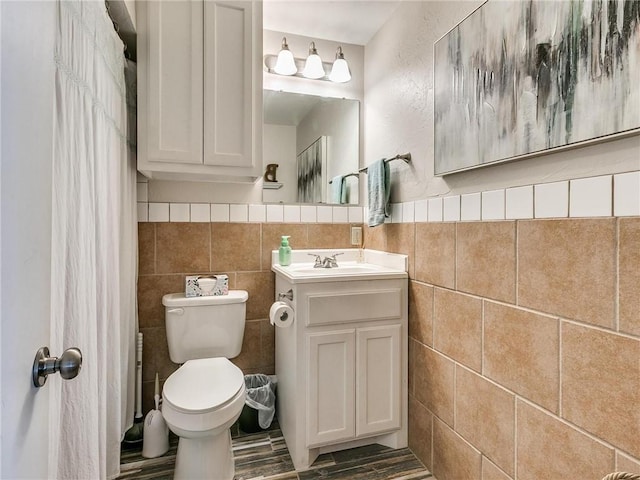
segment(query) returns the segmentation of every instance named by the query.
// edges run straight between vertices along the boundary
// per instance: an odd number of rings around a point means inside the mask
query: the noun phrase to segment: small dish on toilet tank
[[[220,295],[227,295],[229,291],[228,284],[228,275],[221,274],[223,275],[208,275],[186,276],[185,281],[185,296],[188,297],[215,296]]]

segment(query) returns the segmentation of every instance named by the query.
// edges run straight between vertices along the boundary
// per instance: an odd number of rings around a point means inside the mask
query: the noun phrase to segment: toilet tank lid
[[[167,294],[162,297],[162,302],[164,306],[171,307],[199,306],[218,305],[240,303],[246,302],[248,298],[248,292],[243,290],[229,290],[228,295],[207,296],[197,297],[186,297],[184,293],[175,293]]]

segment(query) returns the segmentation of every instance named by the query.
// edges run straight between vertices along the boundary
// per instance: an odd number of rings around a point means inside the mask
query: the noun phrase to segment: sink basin
[[[345,262],[339,262],[338,267],[328,268],[314,268],[314,263],[294,263],[288,266],[273,265],[272,269],[277,273],[281,273],[295,283],[304,283],[316,281],[332,281],[361,279],[399,278],[403,278],[407,276],[406,271],[369,263]]]
[[[371,264],[359,264],[341,264],[337,267],[329,268],[316,268],[311,264],[294,264],[289,267],[291,271],[296,274],[307,275],[305,274],[314,275],[337,275],[361,273],[376,271],[380,271],[381,267]]]

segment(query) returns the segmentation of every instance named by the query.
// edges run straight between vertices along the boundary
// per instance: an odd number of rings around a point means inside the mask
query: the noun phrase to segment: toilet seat
[[[163,402],[170,405],[172,409],[183,414],[190,414],[197,415],[209,413],[222,408],[228,403],[232,401],[244,387],[244,376],[241,370],[226,358],[221,357],[190,360],[186,362],[175,372],[169,376],[163,387]]]

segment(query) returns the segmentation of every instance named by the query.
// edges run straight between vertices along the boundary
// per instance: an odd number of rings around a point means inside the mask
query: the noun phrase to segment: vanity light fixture
[[[286,41],[286,37],[283,37],[281,50],[278,54],[276,64],[274,68],[275,72],[281,75],[293,75],[297,73],[297,67],[296,67],[293,55],[289,49],[288,45]]]
[[[316,49],[315,42],[311,42],[309,48],[309,54],[306,60],[294,57],[288,46],[286,37],[283,37],[281,49],[277,56],[269,54],[264,56],[264,62],[268,72],[282,75],[303,77],[310,79],[343,83],[347,82],[351,80],[351,76],[348,64],[344,57],[342,46],[338,47],[336,53],[336,59],[333,64],[322,61]],[[328,71],[332,72],[327,76]]]
[[[347,82],[351,80],[351,76],[348,64],[344,58],[341,45],[336,49],[336,58],[333,64],[331,72],[329,76],[330,80],[337,83],[343,83]]]
[[[304,69],[302,75],[307,78],[314,79],[320,79],[326,75],[325,71],[322,65],[322,61],[319,55],[315,46],[315,42],[311,41],[309,48],[309,54],[306,60]]]

